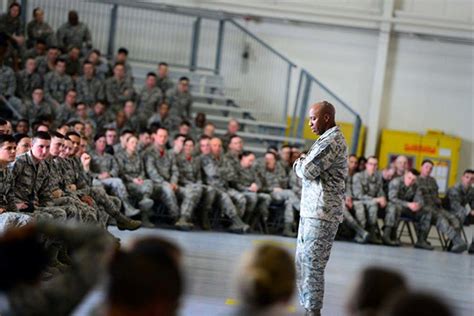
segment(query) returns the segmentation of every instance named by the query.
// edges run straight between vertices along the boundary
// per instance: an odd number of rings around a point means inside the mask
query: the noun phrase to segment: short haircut
[[[233,139],[238,138],[242,138],[240,136],[236,135],[232,135],[229,139],[229,145],[231,143]]]
[[[356,158],[357,160],[357,155],[353,154],[351,154],[350,153],[349,158]]]
[[[418,170],[414,168],[412,168],[407,171],[411,173],[415,176],[419,176],[420,174]]]
[[[278,148],[276,146],[272,145],[271,145],[267,147],[267,152],[272,151],[278,152]]]
[[[1,126],[6,125],[8,124],[8,121],[2,118],[0,118],[0,125],[3,125]]]
[[[168,64],[165,62],[160,62],[158,66],[164,66],[168,67]]]
[[[84,60],[83,66],[86,65],[90,65],[94,66],[90,61],[86,60],[85,62]]]
[[[139,135],[144,134],[149,134],[151,133],[149,129],[145,128],[143,128],[139,130]]]
[[[45,40],[40,38],[41,39],[36,39],[36,41],[35,45],[42,44],[40,45],[44,45],[46,46],[47,44]]]
[[[206,125],[205,123],[204,127],[211,126],[215,127],[215,124],[211,122],[206,122]]]
[[[13,136],[14,140],[17,145],[23,138],[30,138],[30,136],[26,134],[22,133],[18,133],[14,135]]]
[[[187,137],[187,135],[181,134],[176,134],[173,139],[173,140],[177,140],[178,138],[182,137],[186,139]]]
[[[98,133],[94,136],[93,141],[94,139],[94,143],[98,141],[99,139],[103,137],[105,138],[105,134],[103,133]]]
[[[11,142],[16,144],[15,138],[11,135],[5,134],[1,135],[0,136],[0,146],[1,146],[6,142]]]
[[[425,163],[428,163],[432,165],[433,166],[434,166],[434,162],[432,160],[428,159],[424,159],[421,164],[422,167]]]
[[[160,126],[156,129],[156,133],[160,130],[165,130],[169,135],[169,133],[168,129],[162,126]]]
[[[80,134],[75,131],[71,131],[67,132],[65,136],[68,138],[72,137],[70,136],[75,136],[81,138]]]
[[[378,161],[378,158],[375,156],[372,155],[370,156],[365,160],[368,161],[370,159],[374,159]]]
[[[113,67],[114,69],[119,66],[125,67],[124,64],[125,63],[120,62],[116,62]]]
[[[241,159],[248,156],[252,155],[256,155],[251,151],[244,151],[239,155],[239,159]]]
[[[189,141],[191,141],[193,144],[194,146],[195,142],[194,139],[190,137],[187,137],[185,138],[183,143],[185,143]]]
[[[466,169],[463,173],[463,175],[468,174],[474,174],[474,170],[472,169]]]
[[[125,130],[121,131],[120,136],[122,136],[126,134],[135,134],[133,133],[135,132],[130,129],[123,129]]]
[[[190,79],[188,77],[184,76],[180,77],[179,79],[180,83],[182,81],[188,81],[189,83]]]
[[[111,127],[110,127],[106,129],[106,132],[111,131],[117,132],[117,130],[115,128]]]
[[[56,64],[61,63],[67,64],[65,63],[67,63],[65,59],[63,58],[59,58],[56,60]]]
[[[66,137],[62,134],[56,131],[49,131],[49,133],[51,137],[52,138],[57,137],[55,138],[63,139]]]
[[[207,135],[203,135],[205,134],[201,135],[199,140],[201,141],[202,140],[206,140],[204,139],[209,140],[212,138]]]
[[[17,121],[17,125],[21,122],[25,123],[29,125],[29,121],[27,119],[21,118],[23,119],[20,119]]]
[[[152,72],[148,72],[147,75],[147,77],[151,77],[149,76],[154,77],[156,78],[157,77],[156,73]]]
[[[180,126],[187,125],[185,126],[191,127],[191,123],[189,121],[185,120],[184,120],[178,125]]]
[[[101,56],[101,53],[99,49],[92,49],[89,54],[89,55],[93,53],[98,54],[96,55]]]
[[[49,133],[48,132],[38,131],[33,135],[33,140],[38,139],[47,140],[51,140],[51,137]]]
[[[275,159],[276,160],[278,160],[277,154],[275,152],[271,151],[267,151],[265,154],[265,155],[269,154],[273,156]]]
[[[289,144],[285,144],[281,146],[280,149],[289,148],[291,149],[291,146]]]
[[[123,47],[122,47],[118,49],[117,53],[120,54],[120,53],[124,54],[128,56],[129,52],[128,49],[127,49]]]

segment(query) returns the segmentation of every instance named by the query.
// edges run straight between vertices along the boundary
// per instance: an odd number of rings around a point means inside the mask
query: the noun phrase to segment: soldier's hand
[[[17,209],[22,210],[28,208],[28,204],[24,202],[22,202],[17,204],[16,205]]]
[[[417,212],[420,208],[420,207],[419,203],[414,202],[410,202],[409,204],[408,202],[408,208],[413,212]]]
[[[90,196],[86,195],[81,197],[81,201],[87,204],[92,207],[94,203],[92,198]]]
[[[253,192],[257,192],[258,190],[258,186],[254,183],[252,183],[249,188],[249,191]]]
[[[275,192],[281,192],[282,190],[282,188],[277,187],[272,190]]]
[[[53,198],[56,199],[60,198],[63,194],[62,190],[58,189],[52,192],[52,194]]]
[[[139,178],[135,178],[134,180],[133,178],[133,183],[135,183],[137,185],[142,185],[144,182],[144,180]]]
[[[347,207],[351,209],[353,206],[353,202],[352,197],[348,196],[345,199],[345,203]]]
[[[86,171],[89,170],[91,159],[90,155],[86,153],[83,153],[81,156],[81,162],[83,166],[83,167]]]
[[[7,210],[4,208],[0,208],[0,214],[1,214]]]
[[[170,186],[173,191],[176,191],[178,189],[178,185],[174,183],[170,183]]]
[[[108,172],[103,172],[101,173],[100,173],[98,177],[100,180],[110,178],[110,176]]]
[[[379,202],[379,203],[382,208],[386,207],[387,203],[387,201],[385,197],[380,197]]]
[[[75,184],[71,184],[67,186],[67,189],[72,192],[74,192],[78,189],[77,188]]]

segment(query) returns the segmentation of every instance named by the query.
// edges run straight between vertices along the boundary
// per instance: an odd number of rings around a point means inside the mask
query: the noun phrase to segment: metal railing
[[[351,108],[347,103],[342,100],[326,86],[304,69],[301,69],[298,85],[298,89],[293,113],[292,126],[290,126],[290,136],[300,138],[303,136],[305,119],[308,115],[309,107],[311,105],[316,101],[325,100],[334,105],[337,113],[336,118],[339,122],[344,122],[353,123],[353,129],[350,143],[351,145],[349,151],[354,154],[357,152],[362,125],[361,119],[358,113]]]

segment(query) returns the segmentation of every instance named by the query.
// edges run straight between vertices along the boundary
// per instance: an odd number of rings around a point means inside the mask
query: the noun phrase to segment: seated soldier
[[[273,203],[284,203],[284,226],[283,235],[289,237],[296,237],[296,233],[292,231],[295,221],[294,211],[299,211],[300,200],[299,199],[292,190],[288,189],[288,179],[283,166],[279,165],[277,161],[277,155],[273,152],[267,152],[265,155],[265,159],[264,163],[261,167],[260,173],[263,180],[263,191],[269,193]]]
[[[15,134],[14,137],[16,144],[16,156],[18,156],[27,152],[31,149],[32,143],[32,139],[26,134]]]
[[[36,63],[35,58],[31,57],[26,59],[25,68],[16,74],[16,80],[17,84],[16,89],[16,95],[23,101],[31,99],[34,88],[43,88],[43,81],[40,75],[37,71],[36,67]]]
[[[137,132],[143,124],[142,123],[142,117],[140,117],[136,110],[136,107],[135,102],[131,101],[133,100],[129,100],[125,102],[123,109],[126,119],[126,121],[124,129],[128,129]]]
[[[57,108],[64,101],[67,91],[71,90],[74,86],[74,82],[70,76],[66,74],[66,61],[63,59],[56,59],[55,70],[46,74],[44,81],[44,87],[45,99],[52,104]]]
[[[68,123],[75,118],[76,104],[77,92],[73,89],[69,89],[71,90],[67,91],[66,96],[64,102],[60,104],[56,111],[55,124],[55,126],[60,126],[61,124]]]
[[[151,72],[147,74],[144,86],[138,96],[138,100],[137,101],[139,113],[143,121],[145,121],[152,117],[154,113],[157,106],[161,104],[163,100],[163,95],[161,89],[157,85],[157,77],[155,73]]]
[[[235,119],[233,118],[229,120],[227,128],[227,132],[221,137],[223,145],[223,148],[226,152],[232,136],[237,135],[237,134],[240,129],[240,125],[238,121]]]
[[[461,225],[465,223],[466,219],[474,216],[474,190],[473,186],[474,182],[474,170],[468,169],[464,171],[462,176],[461,181],[454,186],[448,189],[446,203],[448,210],[458,218],[461,224]],[[474,253],[474,236],[469,249],[469,253]]]
[[[174,84],[168,75],[169,73],[169,68],[168,64],[164,62],[160,62],[158,66],[158,70],[157,85],[161,90],[164,97],[166,95],[167,91],[171,90],[174,86]]]
[[[145,227],[151,227],[155,226],[150,222],[150,214],[152,210],[154,202],[151,198],[153,191],[153,183],[145,177],[145,170],[142,158],[139,155],[137,151],[137,144],[138,140],[136,136],[132,134],[127,139],[125,145],[125,149],[117,153],[115,156],[119,169],[119,176],[123,181],[130,195],[138,201],[142,217],[142,222]]]
[[[133,99],[135,93],[132,80],[128,77],[123,63],[116,63],[113,68],[113,77],[108,78],[105,82],[105,95],[106,99],[110,105],[108,110],[111,115],[115,115],[118,111],[122,109],[124,104],[128,100]]]
[[[122,180],[118,176],[119,172],[119,168],[117,163],[113,156],[105,152],[106,142],[104,134],[98,134],[94,137],[95,149],[91,154],[91,164],[90,168],[95,181],[105,186],[105,188],[109,190],[122,200],[124,207],[126,216],[132,217],[140,213],[139,209],[134,208],[130,202],[128,192]]]
[[[353,184],[353,194],[355,199],[354,206],[356,217],[362,227],[367,228],[369,235],[369,242],[376,244],[381,244],[381,240],[377,232],[377,216],[379,208],[384,208],[387,203],[383,189],[383,185],[381,177],[377,172],[378,161],[376,157],[372,156],[367,159],[366,170],[365,170],[354,175]]]
[[[133,84],[133,74],[131,65],[128,61],[128,56],[129,52],[127,48],[123,47],[120,47],[117,51],[117,52],[112,62],[109,66],[109,70],[112,69],[113,71],[114,66],[118,63],[122,64],[124,65],[125,75],[129,81],[130,80]],[[109,74],[112,75],[114,74]]]
[[[346,227],[356,233],[355,234],[354,241],[358,243],[365,243],[368,241],[369,235],[367,231],[363,228],[353,216],[351,212],[353,209],[354,203],[353,196],[354,198],[353,189],[353,180],[355,173],[357,169],[357,156],[352,154],[348,159],[348,174],[346,180],[345,200],[343,212],[344,219],[342,225],[339,227],[344,228]]]
[[[56,112],[54,108],[51,103],[50,103],[44,99],[44,92],[42,88],[37,88],[33,90],[31,101],[27,101],[25,104],[21,114],[22,114],[23,118],[28,120],[32,122],[41,118],[47,118],[50,122],[56,116]]]
[[[186,135],[182,134],[177,134],[174,136],[173,143],[172,151],[175,156],[176,156],[180,155],[183,149],[184,143],[185,138],[186,140]]]
[[[247,202],[246,213],[244,216],[246,222],[252,227],[262,215],[264,221],[266,222],[268,218],[268,209],[271,199],[270,195],[261,191],[262,187],[261,179],[259,177],[254,167],[255,155],[253,152],[245,151],[239,155],[240,162],[238,167],[231,171],[236,175],[231,178],[230,185],[232,187],[244,194]],[[229,167],[230,169],[234,167]]]
[[[151,144],[152,142],[151,135],[150,137],[151,131],[148,129],[141,129],[139,132],[138,148],[137,149],[138,153],[143,157],[143,155],[144,153]]]
[[[190,80],[186,77],[180,77],[176,90],[169,90],[166,94],[166,98],[170,106],[170,116],[174,117],[178,117],[185,120],[191,118],[192,96],[189,90],[189,86]]]
[[[149,118],[147,124],[150,129],[153,124],[159,124],[159,126],[164,127],[169,130],[173,130],[178,127],[179,120],[175,117],[171,117],[169,114],[169,104],[165,102],[162,102],[161,104],[157,106],[157,111]]]
[[[126,129],[120,133],[120,135],[119,142],[113,146],[113,148],[114,156],[120,153],[125,151],[126,149],[127,144],[128,140],[134,133],[132,130]]]
[[[75,81],[79,75],[81,71],[81,62],[79,58],[80,56],[80,48],[75,46],[71,46],[68,50],[67,54],[63,54],[65,55],[61,56],[66,62],[66,74],[68,74]]]
[[[397,246],[400,244],[396,234],[397,229],[401,215],[407,216],[414,219],[416,227],[417,227],[419,232],[423,232],[429,231],[431,224],[431,214],[428,212],[421,209],[421,204],[415,200],[415,196],[417,189],[416,179],[419,175],[418,171],[414,169],[410,169],[405,172],[404,176],[400,177],[397,177],[390,182],[388,198],[389,200],[385,215],[383,240],[386,245]],[[433,248],[426,242],[425,238],[418,238],[415,247],[423,249],[432,250]]]
[[[425,160],[422,162],[420,175],[417,181],[418,188],[417,193],[418,199],[422,205],[422,210],[431,213],[431,223],[436,225],[437,229],[447,237],[452,243],[451,252],[458,253],[464,252],[467,248],[467,246],[460,234],[461,224],[459,220],[456,216],[442,208],[442,205],[438,195],[438,186],[436,180],[430,176],[433,169],[434,163],[430,160]],[[428,235],[429,231],[423,231],[419,230],[419,238],[426,239]]]
[[[95,66],[91,62],[85,61],[82,67],[83,71],[83,75],[76,79],[76,86],[78,97],[78,101],[86,104],[89,106],[93,106],[98,100],[102,100],[104,97],[103,84],[105,83],[95,75]]]
[[[403,155],[398,155],[394,162],[395,172],[394,177],[402,177],[405,173],[408,167],[408,161],[407,157]]]
[[[28,134],[30,129],[29,122],[29,121],[25,119],[21,119],[19,120],[18,120],[16,125],[15,128],[15,133],[13,134]]]

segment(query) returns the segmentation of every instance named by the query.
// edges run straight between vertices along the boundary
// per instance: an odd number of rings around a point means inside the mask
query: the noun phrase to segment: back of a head
[[[285,303],[289,301],[294,293],[295,275],[294,261],[290,254],[285,250],[279,247],[272,245],[263,245],[256,248],[243,259],[238,278],[238,288],[240,296],[244,305],[257,309],[263,309],[278,303]]]
[[[112,262],[110,268],[110,276],[107,291],[107,300],[109,307],[109,315],[115,315],[114,311],[122,311],[118,314],[126,314],[129,312],[135,315],[147,314],[151,312],[155,315],[171,315],[175,314],[178,308],[181,295],[183,291],[183,278],[180,270],[179,263],[175,256],[176,251],[164,244],[157,243],[153,243],[153,238],[149,238],[149,242],[138,242],[137,247],[127,251],[119,251]]]
[[[407,290],[407,286],[404,277],[397,272],[389,270],[385,268],[377,267],[368,267],[363,270],[360,275],[355,287],[351,293],[347,306],[348,311],[350,315],[360,315],[361,313],[374,312],[378,311],[383,304],[394,295]]]
[[[407,292],[396,296],[395,298],[388,303],[382,314],[388,316],[397,316],[401,315],[406,316],[453,316],[454,314],[450,309],[443,299],[433,294],[420,292]]]

